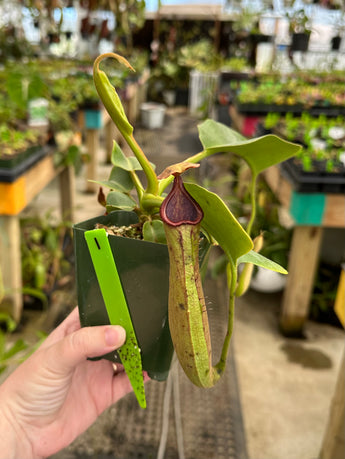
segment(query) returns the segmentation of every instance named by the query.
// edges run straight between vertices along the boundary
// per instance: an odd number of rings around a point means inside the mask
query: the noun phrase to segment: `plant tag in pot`
[[[118,351],[122,363],[128,376],[140,406],[146,409],[146,402],[143,377],[142,368],[141,353],[134,329],[121,283],[109,243],[107,234],[104,229],[96,229],[85,232],[85,237],[90,253],[109,318],[110,324],[115,325],[121,325],[126,331],[126,342]]]

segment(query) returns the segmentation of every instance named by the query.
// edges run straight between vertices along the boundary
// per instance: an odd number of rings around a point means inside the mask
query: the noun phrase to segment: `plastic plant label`
[[[104,228],[85,231],[85,237],[89,250],[108,315],[110,324],[115,325],[121,325],[126,331],[126,342],[118,351],[119,356],[130,381],[139,404],[142,408],[146,408],[146,401],[142,368],[141,352],[138,343],[120,280],[105,229]]]

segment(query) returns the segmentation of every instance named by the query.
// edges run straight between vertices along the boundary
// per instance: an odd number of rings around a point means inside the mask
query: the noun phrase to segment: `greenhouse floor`
[[[168,418],[169,426],[165,458],[207,459],[317,459],[326,425],[331,401],[344,345],[344,332],[339,328],[307,321],[304,339],[291,339],[280,335],[278,324],[281,293],[265,294],[251,290],[237,301],[235,326],[227,372],[223,382],[210,391],[193,390],[191,385],[177,369],[172,372],[172,404],[174,409],[167,412],[168,383],[148,382],[148,412],[143,412],[136,408],[134,398],[126,397],[124,402],[110,409],[100,417],[99,421],[69,448],[54,456],[54,459],[68,459],[86,457],[133,459],[157,457],[164,415]],[[198,121],[182,108],[168,110],[164,128],[148,131],[138,125],[136,138],[159,171],[172,162],[178,162],[200,150],[196,127]],[[76,198],[75,221],[81,221],[102,213],[94,193],[85,193],[86,182],[83,170],[76,182]],[[53,182],[26,210],[29,215],[57,208],[57,184]],[[223,284],[210,280],[212,293],[208,299],[211,303],[219,301],[222,308],[226,306]],[[106,179],[111,166],[104,164],[104,152],[100,149],[97,175],[97,179]],[[218,337],[219,320],[213,318],[215,306],[211,308],[211,328]],[[199,172],[208,177],[209,169]],[[150,401],[155,411],[150,410]],[[216,351],[219,346],[215,338]],[[128,429],[127,420],[132,427]]]

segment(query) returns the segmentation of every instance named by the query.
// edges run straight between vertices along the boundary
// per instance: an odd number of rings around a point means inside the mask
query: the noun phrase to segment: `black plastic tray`
[[[20,156],[19,163],[17,158],[13,158],[13,162],[6,162],[0,163],[0,182],[12,183],[20,176],[38,162],[38,161],[49,153],[49,148],[45,146],[41,147],[33,147],[33,149],[29,149],[23,156]]]
[[[296,115],[299,115],[306,111],[310,114],[314,116],[318,116],[322,114],[326,116],[333,117],[341,115],[345,115],[345,107],[327,106],[317,106],[307,107],[302,104],[293,105],[281,104],[271,104],[249,103],[242,103],[236,102],[236,105],[238,112],[246,114],[255,115],[266,115],[269,113],[282,113],[280,114],[292,113]]]
[[[343,193],[345,192],[345,171],[338,173],[330,173],[326,172],[322,173],[316,172],[305,172],[295,163],[293,159],[291,159],[284,162],[280,165],[283,175],[293,184],[295,190],[299,192],[314,193],[328,193],[332,194]]]

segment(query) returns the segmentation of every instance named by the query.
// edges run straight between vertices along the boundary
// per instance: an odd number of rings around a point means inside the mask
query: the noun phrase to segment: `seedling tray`
[[[36,146],[30,148],[21,154],[17,155],[12,158],[8,157],[0,160],[0,182],[12,183],[20,176],[38,162],[42,158],[47,155],[49,150],[48,147]]]
[[[322,114],[329,117],[335,117],[341,115],[345,115],[345,107],[340,106],[318,105],[308,107],[302,104],[291,105],[283,104],[274,104],[252,103],[241,103],[237,102],[236,105],[238,112],[245,114],[252,115],[266,115],[269,113],[282,113],[280,114],[292,113],[296,115],[300,115],[307,110],[312,116],[318,116]]]
[[[299,192],[316,193],[328,193],[332,194],[343,193],[345,192],[345,168],[340,172],[336,173],[322,172],[305,172],[299,165],[295,163],[293,159],[289,159],[280,165],[283,174],[293,185],[295,190]]]

